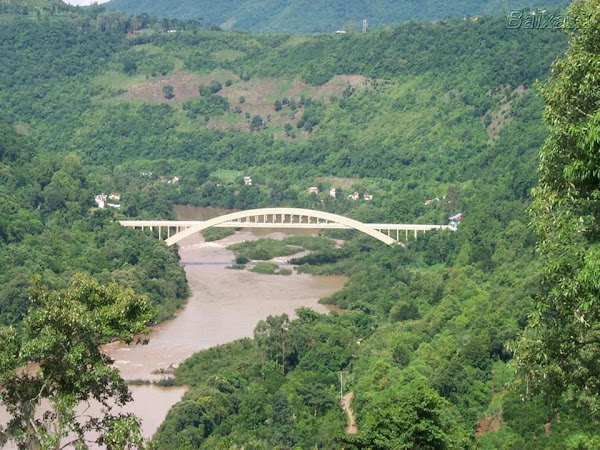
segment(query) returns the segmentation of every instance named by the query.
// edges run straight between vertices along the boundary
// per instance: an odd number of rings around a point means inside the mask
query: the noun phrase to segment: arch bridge
[[[166,229],[166,244],[170,246],[192,235],[212,227],[235,228],[327,229],[354,229],[373,237],[388,245],[401,244],[401,238],[408,240],[409,232],[413,233],[416,240],[419,233],[431,230],[455,229],[449,225],[391,224],[364,223],[336,214],[321,211],[297,208],[263,208],[237,212],[224,215],[205,221],[132,220],[125,220],[118,222],[123,226],[134,228],[158,230],[159,239],[163,239],[163,229]]]

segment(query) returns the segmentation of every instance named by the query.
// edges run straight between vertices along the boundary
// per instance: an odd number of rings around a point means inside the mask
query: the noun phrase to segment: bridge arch
[[[167,245],[172,245],[185,238],[209,228],[228,222],[251,218],[257,216],[270,216],[282,215],[299,216],[324,220],[340,224],[354,229],[375,238],[388,245],[395,244],[397,241],[383,233],[367,226],[361,222],[336,214],[321,211],[298,208],[264,208],[237,212],[224,215],[205,221],[200,224],[192,226],[169,237],[166,241]],[[240,222],[239,227],[242,228],[244,223]],[[277,223],[273,223],[273,227],[277,228]]]

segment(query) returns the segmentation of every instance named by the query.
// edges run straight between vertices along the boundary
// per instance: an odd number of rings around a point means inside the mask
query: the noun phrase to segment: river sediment
[[[256,234],[243,230],[218,242],[205,242],[200,234],[192,236],[179,243],[179,252],[191,292],[190,298],[174,319],[169,320],[153,328],[147,345],[128,346],[114,343],[108,350],[124,379],[158,380],[166,375],[159,374],[180,363],[198,351],[245,337],[251,337],[258,321],[270,315],[287,314],[294,318],[294,311],[300,307],[309,307],[325,314],[330,309],[317,301],[342,288],[347,279],[339,276],[316,276],[295,273],[291,276],[263,275],[244,270],[228,270],[225,265],[233,263],[234,254],[225,247],[233,243],[257,238]],[[142,421],[143,432],[146,437],[152,436],[166,415],[171,406],[177,402],[185,392],[185,388],[179,387],[167,388],[155,386],[130,386],[135,400],[125,409],[136,414]],[[272,232],[266,236],[273,238],[281,238],[285,235],[280,232]]]

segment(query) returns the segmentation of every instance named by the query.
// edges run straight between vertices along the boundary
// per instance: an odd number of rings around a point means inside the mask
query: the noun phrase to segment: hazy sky
[[[93,3],[104,3],[109,0],[62,0],[69,4],[74,5],[89,5]]]

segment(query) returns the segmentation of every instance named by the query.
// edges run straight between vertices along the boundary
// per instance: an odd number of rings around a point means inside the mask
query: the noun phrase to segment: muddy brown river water
[[[151,374],[158,369],[166,369],[171,365],[180,363],[197,351],[245,337],[252,336],[253,330],[258,321],[272,315],[286,313],[293,317],[295,309],[305,305],[325,314],[330,309],[318,303],[319,299],[329,295],[342,288],[347,279],[337,276],[315,276],[294,274],[290,276],[265,275],[225,268],[235,259],[233,253],[225,248],[230,244],[262,237],[283,238],[285,234],[276,230],[261,230],[257,232],[244,230],[218,242],[204,242],[201,235],[192,236],[179,243],[179,251],[191,291],[191,295],[186,305],[175,318],[156,326],[151,333],[149,343],[144,346],[114,345],[108,350],[125,379],[157,379],[162,376]],[[152,436],[173,404],[177,402],[185,392],[185,388],[164,388],[153,386],[132,386],[134,401],[127,407],[127,411],[135,413],[142,421],[143,431],[146,437]],[[174,209],[178,217],[183,220],[206,220],[217,215],[226,214],[229,210],[179,206]]]
[[[250,337],[258,321],[268,316],[286,313],[293,318],[295,309],[304,306],[323,313],[329,312],[329,308],[317,302],[321,298],[330,295],[344,286],[346,278],[337,276],[316,276],[295,274],[288,276],[254,274],[246,270],[230,270],[225,267],[234,261],[234,254],[226,248],[230,244],[265,236],[280,239],[287,235],[280,231],[260,229],[259,233],[243,230],[218,242],[204,242],[202,235],[195,235],[179,242],[179,252],[191,292],[190,298],[174,319],[165,322],[153,328],[148,345],[128,346],[118,343],[105,347],[125,379],[157,380],[165,375],[152,374],[157,370],[181,363],[195,352],[244,337]],[[164,419],[168,411],[185,393],[186,387],[167,388],[150,385],[131,386],[134,400],[124,408],[123,412],[132,412],[141,419],[144,437],[150,438]],[[221,209],[185,207],[175,207],[176,213],[181,220],[205,220],[231,211]],[[6,412],[0,411],[0,422],[6,423]],[[285,263],[285,258],[277,258],[276,262]]]
[[[252,232],[242,231],[216,243],[205,243],[201,236],[193,236],[181,242],[179,251],[191,291],[190,299],[177,317],[153,328],[148,345],[132,346],[115,345],[108,351],[125,379],[157,379],[161,376],[151,374],[158,369],[166,369],[171,365],[180,363],[197,351],[245,337],[251,337],[256,323],[270,315],[286,313],[292,316],[298,307],[307,306],[324,313],[329,311],[327,307],[318,303],[319,299],[341,289],[346,281],[344,277],[333,276],[321,277],[294,274],[290,276],[264,275],[226,268],[233,260],[233,253],[225,248],[232,243],[257,238]],[[151,386],[132,386],[134,400],[127,410],[135,413],[142,420],[144,435],[148,437],[152,436],[172,405],[178,401],[185,392],[185,388],[163,388]],[[283,233],[271,233],[268,237],[281,238]]]

